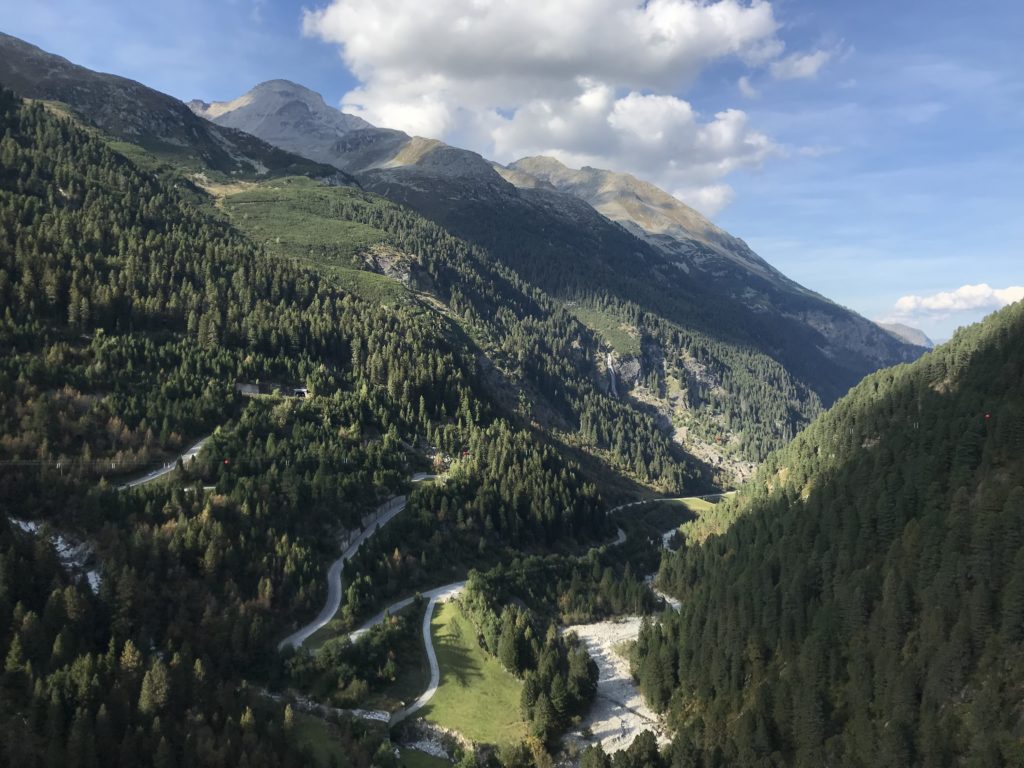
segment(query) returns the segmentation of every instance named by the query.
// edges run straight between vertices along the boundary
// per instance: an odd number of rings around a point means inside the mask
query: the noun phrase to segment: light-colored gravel
[[[566,739],[584,745],[600,742],[607,753],[625,749],[642,730],[652,730],[662,745],[669,742],[663,723],[646,704],[630,675],[628,660],[618,655],[614,648],[637,638],[642,620],[636,616],[591,624],[566,627],[565,632],[576,632],[599,667],[598,691],[590,710],[578,729],[567,735]],[[582,732],[589,728],[593,737],[588,740],[583,738]]]

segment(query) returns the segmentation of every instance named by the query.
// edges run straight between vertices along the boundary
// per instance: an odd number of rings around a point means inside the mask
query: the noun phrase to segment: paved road
[[[435,694],[440,682],[440,671],[435,649],[432,640],[431,625],[436,603],[449,601],[464,590],[466,582],[461,581],[421,593],[424,598],[429,598],[422,624],[422,634],[431,673],[430,681],[427,689],[411,704],[393,715],[390,722],[391,727],[398,724],[425,706]],[[372,618],[348,637],[354,641],[364,634],[374,625],[383,621],[385,614],[391,615],[411,604],[415,598],[411,597],[397,602]],[[616,539],[610,546],[617,546],[627,542],[626,532],[619,528]]]
[[[209,438],[209,436],[203,438],[189,448],[175,460],[166,464],[162,467],[147,474],[141,477],[118,486],[118,490],[123,490],[133,488],[153,481],[170,473],[176,468],[178,458],[185,464],[194,458]]]
[[[342,570],[345,562],[355,554],[363,543],[375,534],[377,530],[385,525],[404,509],[406,504],[406,497],[402,496],[391,499],[378,507],[375,516],[338,559],[331,564],[327,574],[328,594],[324,607],[313,621],[282,640],[278,647],[280,651],[287,647],[298,648],[312,635],[330,622],[340,607],[342,595]]]
[[[438,661],[432,640],[431,625],[435,607],[438,602],[445,602],[451,599],[462,591],[465,585],[464,581],[441,587],[423,595],[431,595],[423,618],[422,633],[431,673],[430,680],[428,687],[413,703],[393,715],[390,722],[392,726],[402,721],[426,705],[436,692],[440,681],[440,673]]]

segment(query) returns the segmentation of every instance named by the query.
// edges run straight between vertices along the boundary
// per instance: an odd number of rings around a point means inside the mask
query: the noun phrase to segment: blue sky
[[[237,0],[128,3],[123,0],[0,0],[0,28],[93,69],[129,76],[180,98],[230,99],[266,78],[292,78],[375,122],[448,139],[503,161],[536,151],[558,155],[563,161],[630,171],[660,184],[699,208],[797,281],[872,318],[898,317],[939,339],[1019,295],[1024,278],[1024,65],[1019,49],[1024,27],[1024,4],[1013,2],[779,0],[754,4],[732,0],[690,8],[684,0],[653,0],[639,9],[626,0],[572,0],[544,5],[495,0],[490,12],[464,0],[313,0],[307,3]],[[676,24],[698,30],[662,48],[644,43]]]

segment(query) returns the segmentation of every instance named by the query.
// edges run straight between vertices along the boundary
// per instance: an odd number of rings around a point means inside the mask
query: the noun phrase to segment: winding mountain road
[[[392,726],[404,720],[427,704],[436,692],[440,682],[440,671],[435,649],[432,640],[431,626],[435,607],[438,602],[445,602],[450,600],[462,591],[466,582],[462,581],[441,587],[424,594],[431,596],[425,611],[422,626],[422,633],[431,673],[430,679],[427,689],[410,705],[394,714],[389,722]]]
[[[189,448],[172,462],[165,463],[164,466],[141,477],[127,482],[119,486],[117,490],[125,490],[149,483],[162,477],[175,470],[178,459],[184,464],[193,459],[199,452],[205,443],[209,440],[210,436],[205,436]]]
[[[278,649],[282,650],[288,647],[300,648],[310,636],[330,622],[340,607],[342,594],[342,570],[345,562],[355,555],[361,545],[403,510],[406,504],[406,496],[400,496],[387,501],[379,507],[371,520],[337,560],[332,563],[327,574],[328,595],[324,607],[313,621],[297,630],[279,643]]]
[[[323,609],[315,620],[283,640],[279,646],[279,650],[289,646],[298,648],[314,633],[331,621],[340,606],[341,594],[341,571],[345,561],[351,558],[362,544],[405,507],[405,497],[399,497],[379,507],[376,517],[332,565],[328,573],[328,600]],[[428,599],[422,622],[422,637],[430,669],[430,679],[427,689],[411,704],[393,714],[389,722],[390,727],[396,725],[422,709],[433,697],[440,685],[440,668],[433,642],[431,628],[433,615],[437,604],[451,600],[463,591],[466,581],[459,581],[420,593],[421,597]],[[358,628],[347,635],[353,643],[366,634],[374,626],[384,621],[387,616],[395,614],[413,604],[417,597],[409,596],[393,603],[367,620]],[[606,546],[619,546],[627,542],[627,533],[619,527],[616,532],[616,539]],[[651,499],[621,505],[610,510],[608,514],[630,507],[666,499]]]

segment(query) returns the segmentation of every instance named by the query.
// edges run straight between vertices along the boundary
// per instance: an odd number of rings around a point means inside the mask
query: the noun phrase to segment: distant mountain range
[[[873,370],[917,357],[925,350],[790,280],[737,239],[658,187],[626,174],[590,168],[574,170],[549,157],[524,158],[506,167],[441,141],[376,127],[327,105],[319,94],[287,80],[272,80],[229,102],[182,102],[133,81],[85,69],[10,36],[0,35],[0,82],[25,97],[63,104],[80,120],[119,140],[126,153],[137,147],[204,183],[256,182],[295,174],[357,187],[406,206],[481,249],[561,305],[601,343],[593,380],[656,421],[686,451],[735,479],[747,476],[758,459],[787,441],[819,411]],[[557,386],[523,393],[543,415],[563,411]],[[562,413],[549,426],[579,417]]]
[[[935,347],[935,342],[925,334],[922,330],[900,323],[893,323],[879,322],[878,325],[898,338],[910,344],[929,349]]]
[[[490,207],[501,215],[509,228],[521,225],[523,216],[542,221],[545,231],[584,229],[607,241],[620,239],[608,233],[608,220],[620,225],[636,238],[615,256],[615,270],[643,279],[630,262],[637,251],[662,257],[648,260],[648,281],[697,287],[703,295],[728,298],[749,332],[752,326],[780,358],[816,357],[812,366],[845,370],[834,376],[823,370],[825,380],[814,388],[827,400],[834,399],[871,369],[915,358],[921,349],[880,330],[876,325],[795,283],[758,256],[743,241],[727,233],[665,191],[630,175],[590,168],[572,170],[551,157],[524,158],[505,167],[442,142],[375,127],[328,106],[318,94],[288,81],[277,80],[259,85],[232,102],[190,102],[194,112],[219,124],[244,130],[282,148],[356,175],[364,187],[409,205],[473,241],[489,240],[461,219],[466,208]],[[779,332],[766,339],[762,334],[765,316],[780,324]],[[584,266],[570,259],[562,266],[567,272]],[[486,244],[497,252],[493,236]],[[500,222],[490,221],[487,228],[501,226]],[[807,371],[810,380],[823,378]],[[572,198],[588,203],[583,209]],[[609,275],[614,283],[621,275]],[[602,222],[591,211],[601,213]]]

